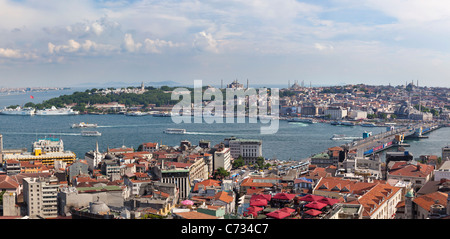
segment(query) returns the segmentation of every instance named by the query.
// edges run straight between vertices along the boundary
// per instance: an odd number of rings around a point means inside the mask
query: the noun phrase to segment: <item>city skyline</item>
[[[422,86],[450,87],[447,79],[449,58],[447,40],[450,36],[445,30],[450,26],[450,13],[445,2],[435,1],[374,1],[293,1],[216,1],[99,1],[68,1],[0,0],[0,61],[1,87],[72,86],[94,82],[151,82],[172,81],[190,85],[198,78],[206,84],[218,85],[222,79],[226,84],[237,78],[244,84],[248,78],[251,84],[285,84],[304,81],[306,85],[335,85],[342,84],[403,85],[412,81]]]

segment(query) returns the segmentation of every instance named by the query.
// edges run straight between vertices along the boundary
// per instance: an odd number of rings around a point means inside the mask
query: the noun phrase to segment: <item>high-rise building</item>
[[[57,196],[59,185],[56,177],[52,177],[48,178],[24,178],[23,183],[23,199],[27,206],[27,213],[30,218],[53,218],[57,217]]]

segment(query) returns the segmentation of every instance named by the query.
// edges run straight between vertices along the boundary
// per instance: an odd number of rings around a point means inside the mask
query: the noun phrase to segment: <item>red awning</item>
[[[253,199],[255,200],[250,200],[250,206],[267,206],[268,202],[267,200],[263,199]]]
[[[323,203],[324,203],[331,206],[339,202],[339,200],[338,199],[328,198],[324,198],[317,201]]]
[[[327,204],[315,201],[313,202],[312,202],[308,204],[305,205],[305,207],[316,209],[320,210],[326,206],[327,206]]]
[[[323,212],[314,209],[310,209],[307,211],[305,211],[305,213],[312,216],[316,216],[321,214]]]
[[[311,195],[307,195],[298,199],[298,200],[303,201],[309,202],[318,201],[326,197],[315,195],[309,194]]]
[[[266,214],[266,216],[278,219],[282,219],[287,217],[290,216],[290,213],[284,212],[280,210],[276,210],[278,211],[274,211]]]
[[[264,199],[268,201],[270,201],[272,197],[270,194],[255,194],[254,196],[253,194],[250,200],[257,199]]]
[[[295,194],[281,193],[279,193],[275,195],[272,199],[287,200],[291,200],[295,198]]]
[[[286,207],[279,210],[285,212],[286,212],[290,214],[296,211],[295,210],[295,209],[290,208]]]

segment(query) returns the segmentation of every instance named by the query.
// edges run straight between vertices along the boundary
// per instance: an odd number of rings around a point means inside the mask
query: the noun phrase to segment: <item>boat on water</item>
[[[77,124],[73,124],[72,127],[73,128],[95,128],[99,125],[95,124],[91,124],[83,122],[81,122]]]
[[[35,109],[33,108],[28,108],[30,107],[24,108],[18,107],[14,109],[10,108],[6,108],[2,110],[0,110],[0,114],[5,115],[17,115],[28,116],[35,115]]]
[[[68,115],[76,115],[80,113],[70,108],[57,108],[54,106],[53,105],[50,109],[36,110],[36,112],[35,114],[39,116],[51,116]]]
[[[164,129],[164,133],[169,134],[184,134],[186,133],[186,129],[179,129],[169,128],[165,130]]]
[[[351,136],[347,136],[342,134],[335,134],[329,139],[334,140],[351,140],[362,139],[362,137]]]
[[[362,127],[376,127],[377,125],[373,123],[364,123],[360,124]]]
[[[308,123],[310,124],[317,123],[317,121],[313,119],[301,118],[293,118],[286,120],[289,122],[293,122]]]
[[[333,121],[329,124],[334,125],[350,126],[355,126],[356,124],[356,123],[348,121]]]
[[[167,112],[160,112],[162,113],[151,114],[155,117],[171,117],[172,115],[171,113]]]
[[[135,111],[133,112],[129,112],[125,114],[128,116],[144,116],[148,114],[140,111]]]
[[[103,135],[99,132],[97,131],[82,131],[81,134],[81,136],[90,136],[92,137],[99,136]]]

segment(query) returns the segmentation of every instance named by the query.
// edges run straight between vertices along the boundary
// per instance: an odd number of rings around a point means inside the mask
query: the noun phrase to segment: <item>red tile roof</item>
[[[436,192],[435,192],[428,194],[423,195],[416,198],[412,201],[420,207],[428,211],[430,211],[430,208],[438,199],[439,203],[445,207],[447,206],[447,200],[448,196],[446,193],[438,192],[440,191]]]

